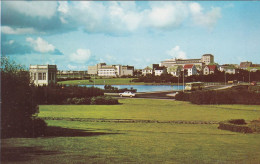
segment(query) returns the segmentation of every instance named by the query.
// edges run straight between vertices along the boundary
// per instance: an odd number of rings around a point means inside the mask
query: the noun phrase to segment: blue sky
[[[242,61],[249,61],[260,64],[260,1],[200,1],[196,2],[188,1],[167,1],[163,2],[153,1],[124,1],[118,2],[108,1],[104,2],[80,1],[68,2],[64,1],[60,2],[54,1],[1,1],[1,55],[6,56],[27,67],[31,64],[57,64],[59,70],[86,70],[87,66],[96,64],[100,62],[105,62],[108,64],[114,64],[133,65],[137,68],[143,68],[154,63],[159,63],[166,59],[175,58],[200,58],[203,54],[210,53],[215,56],[215,61],[220,64],[238,64]]]

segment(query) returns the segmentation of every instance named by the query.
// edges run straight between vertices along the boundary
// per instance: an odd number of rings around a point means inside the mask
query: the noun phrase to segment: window
[[[42,73],[38,73],[38,80],[42,80]]]
[[[36,73],[34,73],[33,76],[33,80],[36,80],[37,76],[36,78]]]
[[[46,73],[43,73],[43,80],[46,80]]]
[[[52,73],[48,73],[48,80],[52,80]]]

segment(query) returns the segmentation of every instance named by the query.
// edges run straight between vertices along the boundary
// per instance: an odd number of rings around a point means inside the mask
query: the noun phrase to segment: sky
[[[238,64],[243,61],[250,61],[256,64],[260,64],[260,1],[147,1],[69,1],[1,1],[1,56],[6,56],[13,60],[17,63],[26,66],[39,64],[56,64],[59,70],[87,70],[88,66],[103,62],[110,64],[132,65],[139,69],[144,68],[153,64],[158,64],[166,59],[177,58],[187,59],[192,58],[200,58],[204,54],[213,54],[215,58],[215,62],[219,64]]]

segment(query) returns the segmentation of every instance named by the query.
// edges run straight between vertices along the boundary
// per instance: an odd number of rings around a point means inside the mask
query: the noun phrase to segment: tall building
[[[29,70],[31,79],[34,84],[38,86],[48,85],[52,83],[52,84],[56,84],[57,80],[57,66],[55,65],[30,65]]]
[[[107,77],[114,77],[129,76],[133,76],[134,74],[134,66],[130,66],[114,65],[106,65],[106,63],[100,63],[95,66],[88,66],[88,74],[93,75],[95,75]]]
[[[211,54],[204,54],[201,59],[201,62],[206,63],[204,64],[209,65],[210,63],[214,63],[214,56]]]
[[[197,66],[201,68],[210,63],[214,63],[214,56],[211,54],[204,54],[201,59],[178,59],[174,58],[172,59],[168,59],[164,61],[162,61],[160,65],[163,66],[167,67],[176,66],[183,66],[187,64],[192,64]]]

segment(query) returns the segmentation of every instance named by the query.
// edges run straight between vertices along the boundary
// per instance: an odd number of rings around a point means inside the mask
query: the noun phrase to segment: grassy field
[[[85,118],[110,119],[158,120],[159,121],[179,120],[196,121],[220,121],[228,119],[243,118],[247,120],[258,119],[260,116],[260,106],[234,105],[207,105],[203,106],[193,105],[189,103],[167,100],[131,99],[120,99],[120,105],[106,106],[101,105],[85,106],[64,106],[60,105],[46,106],[40,106],[40,117],[53,117],[62,119],[60,120],[48,120],[48,136],[33,139],[27,138],[14,138],[2,140],[2,163],[29,163],[181,163],[242,163],[260,163],[260,134],[244,134],[225,131],[217,129],[218,124],[184,124],[162,123],[133,123],[99,122],[70,121],[62,120],[64,118]]]
[[[96,79],[95,80],[95,85],[154,85],[155,83],[151,83],[137,82],[131,82],[132,79],[135,79],[133,78],[101,78],[103,79],[98,78]],[[88,80],[71,80],[58,82],[59,84],[74,85],[94,85],[94,80],[92,77],[91,81],[93,82],[91,82]],[[162,83],[157,83],[155,84],[158,85],[176,85],[178,84]]]

